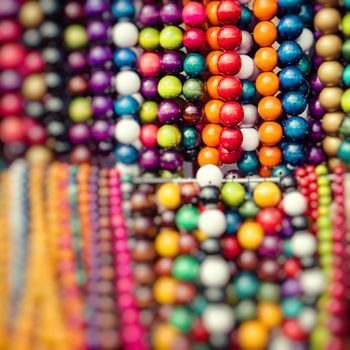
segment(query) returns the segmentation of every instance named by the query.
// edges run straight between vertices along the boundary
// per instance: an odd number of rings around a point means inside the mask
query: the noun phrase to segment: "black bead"
[[[297,189],[297,182],[295,178],[291,175],[285,175],[280,179],[280,183],[279,184],[282,191],[283,192],[288,192],[294,190],[296,187]]]
[[[196,161],[197,159],[198,153],[198,149],[196,148],[192,149],[186,149],[182,150],[183,156],[185,161],[192,162]]]
[[[219,241],[216,239],[207,239],[203,241],[202,241],[200,245],[200,249],[206,254],[208,255],[212,255],[221,254],[221,249]]]
[[[65,140],[56,140],[54,143],[53,147],[53,151],[57,154],[60,155],[64,155],[70,152],[72,148],[72,146],[70,142]]]
[[[201,190],[198,197],[199,199],[199,204],[203,205],[212,204],[217,204],[219,200],[220,193],[220,189],[218,187],[214,186],[206,186],[201,189]]]
[[[307,230],[309,226],[309,223],[306,217],[306,216],[301,215],[299,216],[292,217],[291,222],[291,224],[295,231],[300,230]]]

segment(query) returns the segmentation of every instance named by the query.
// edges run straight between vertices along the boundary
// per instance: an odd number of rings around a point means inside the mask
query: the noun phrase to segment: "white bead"
[[[257,122],[259,118],[258,116],[258,112],[257,107],[251,104],[245,104],[241,107],[243,107],[244,114],[244,118],[241,124],[239,125],[242,127],[249,127],[254,126]]]
[[[317,320],[317,313],[313,308],[309,307],[305,307],[300,313],[298,317],[299,321],[300,324],[305,331],[309,333],[310,332],[315,328]]]
[[[227,225],[225,216],[223,212],[217,209],[210,209],[202,212],[199,217],[198,226],[199,230],[210,237],[219,237],[225,232]]]
[[[306,52],[313,48],[315,40],[314,41],[314,36],[310,29],[306,28],[305,27],[302,31],[302,33],[297,37],[295,41],[297,42],[303,51],[304,52]]]
[[[208,288],[213,287],[220,288],[225,286],[229,282],[230,276],[230,269],[228,264],[223,258],[218,255],[214,256],[207,256],[202,263],[200,267],[200,272],[199,279],[203,286]]]
[[[114,25],[112,34],[113,42],[117,47],[122,48],[128,48],[132,47],[136,45],[138,41],[138,31],[137,26],[130,22],[120,22],[115,25]]]
[[[271,341],[269,345],[268,350],[294,350],[294,347],[292,342],[291,342],[286,338],[282,336],[278,336],[276,337],[272,337]]]
[[[121,95],[131,95],[139,91],[141,85],[141,81],[139,76],[136,72],[132,71],[123,71],[119,73],[118,73],[115,80],[115,85],[117,93]]]
[[[251,50],[253,45],[253,40],[252,35],[248,32],[243,30],[242,32],[241,30],[242,36],[242,41],[240,46],[237,51],[238,54],[246,54],[250,53]]]
[[[138,164],[125,164],[120,162],[116,164],[116,167],[120,173],[120,175],[130,175],[134,177],[136,177],[140,175],[140,166],[139,168]]]
[[[252,77],[254,73],[255,69],[255,65],[254,60],[250,57],[246,55],[240,55],[242,63],[240,71],[236,74],[236,77],[240,79],[248,79]]]
[[[126,118],[124,119],[120,119],[117,123],[115,127],[115,136],[116,140],[120,143],[127,144],[131,144],[137,140],[138,140],[140,133],[140,127],[138,123],[133,119]]]
[[[326,286],[326,280],[324,275],[322,271],[318,268],[313,268],[315,269],[309,269],[304,271],[300,274],[299,279],[301,286],[302,289],[305,294],[309,296],[317,296],[321,294],[324,290]]]
[[[230,332],[233,328],[235,323],[234,312],[232,308],[226,304],[220,303],[218,304],[209,304],[204,311],[203,316],[203,322],[206,329],[209,333],[220,334],[226,334]]]
[[[250,78],[248,79],[251,81],[255,82],[259,74],[260,76],[261,72],[258,68],[257,68],[255,64],[254,65],[254,72]]]
[[[299,232],[293,235],[291,239],[291,248],[294,255],[300,258],[314,255],[317,249],[317,241],[315,235],[311,234],[310,232],[304,231],[303,232]]]
[[[254,128],[241,128],[241,131],[243,135],[242,149],[245,151],[252,151],[256,150],[259,146],[259,136],[258,131]]]
[[[282,202],[282,206],[285,213],[290,216],[296,216],[301,215],[306,211],[307,207],[307,202],[305,197],[300,193],[296,191],[294,191],[284,195]]]
[[[223,178],[223,175],[220,169],[216,166],[211,164],[207,164],[199,168],[197,172],[196,177],[198,183],[200,187],[210,186],[214,186],[221,187],[222,182]]]

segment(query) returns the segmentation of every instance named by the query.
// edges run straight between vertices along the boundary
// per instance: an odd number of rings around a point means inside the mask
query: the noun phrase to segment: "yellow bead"
[[[255,320],[250,320],[242,323],[239,329],[238,334],[239,345],[242,350],[262,350],[266,348],[269,338],[268,330],[265,325],[261,321]]]
[[[158,279],[155,283],[153,289],[153,296],[157,303],[162,304],[174,304],[175,302],[175,292],[177,284],[177,281],[173,278],[165,276],[163,276]]]
[[[166,183],[168,184],[164,184],[159,188],[158,193],[158,200],[160,204],[169,209],[176,209],[180,206],[181,202],[180,191],[180,186],[176,184],[172,183]]]
[[[163,323],[157,326],[154,330],[152,336],[152,342],[154,350],[170,350],[175,341],[177,336],[179,335],[178,332],[175,327],[169,324]]]
[[[253,195],[255,203],[260,207],[273,207],[277,206],[281,199],[281,192],[278,186],[275,184],[271,182],[264,182],[260,184],[255,188]]]
[[[261,225],[255,222],[244,222],[240,227],[238,231],[237,237],[240,244],[242,248],[246,249],[255,250],[259,247],[263,239],[264,235],[264,233],[263,229]]]
[[[169,257],[173,257],[177,255],[179,251],[179,247],[178,243],[179,239],[179,234],[176,230],[166,229],[161,232],[156,238],[155,243],[155,248],[157,252],[160,256]]]
[[[268,302],[262,302],[258,304],[257,309],[258,316],[259,320],[263,322],[264,325],[268,328],[272,328],[277,326],[281,324],[282,320],[282,313],[279,304],[272,303]]]

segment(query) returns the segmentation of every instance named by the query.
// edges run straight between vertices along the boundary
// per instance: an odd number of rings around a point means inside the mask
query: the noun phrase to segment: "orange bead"
[[[221,122],[220,121],[219,114],[221,106],[225,103],[223,101],[214,99],[207,102],[204,109],[205,116],[208,122],[217,124]]]
[[[275,145],[280,142],[281,138],[282,140],[283,133],[281,125],[276,122],[270,121],[261,124],[259,128],[259,137],[261,142],[266,145],[271,146]]]
[[[220,24],[220,22],[218,19],[217,14],[217,10],[218,6],[220,3],[220,1],[210,1],[206,6],[206,13],[208,22],[213,26],[216,26]]]
[[[264,96],[270,96],[274,95],[278,92],[279,88],[279,79],[277,75],[271,72],[265,72],[260,74],[259,74],[256,80],[256,88],[259,93]]]
[[[265,120],[275,120],[279,118],[281,116],[282,112],[282,104],[280,100],[276,97],[272,96],[268,96],[261,99],[258,105],[258,112],[261,117]]]
[[[271,47],[263,47],[258,50],[255,54],[254,60],[257,68],[264,72],[271,71],[273,71],[275,67],[276,67],[278,62],[278,58],[276,50]]]
[[[198,164],[201,166],[208,164],[218,165],[219,163],[219,153],[217,149],[215,148],[207,147],[203,147],[198,154]]]
[[[208,45],[211,50],[220,50],[220,47],[217,40],[219,29],[220,31],[221,27],[215,26],[214,27],[210,27],[206,32],[207,40]]]
[[[218,69],[218,67],[217,62],[222,53],[222,51],[211,51],[207,56],[206,61],[208,69],[211,74],[216,75],[220,74],[220,72]]]
[[[281,324],[283,318],[282,311],[280,305],[276,303],[266,302],[262,302],[258,304],[257,308],[258,318],[264,323],[266,327],[271,328],[275,327]]]
[[[203,128],[202,133],[202,139],[205,144],[210,147],[218,147],[219,145],[219,141],[220,135],[222,128],[220,125],[216,124],[208,124]]]
[[[278,9],[278,5],[276,0],[255,0],[254,2],[253,11],[254,15],[261,21],[268,21],[272,19],[276,14]]]
[[[254,28],[253,35],[255,41],[258,45],[263,47],[266,46],[270,46],[276,41],[277,37],[277,31],[276,27],[273,22],[267,21],[262,21],[257,24]]]
[[[272,173],[272,170],[270,168],[263,166],[259,169],[259,174],[260,176],[265,178],[267,177],[271,177]]]
[[[207,82],[207,91],[210,97],[216,99],[220,99],[220,95],[218,93],[218,86],[219,82],[223,79],[223,77],[218,75],[214,75],[209,78]]]
[[[272,167],[276,166],[281,162],[282,158],[282,152],[280,148],[276,146],[272,147],[266,146],[262,146],[259,152],[259,160],[262,165],[268,167]]]

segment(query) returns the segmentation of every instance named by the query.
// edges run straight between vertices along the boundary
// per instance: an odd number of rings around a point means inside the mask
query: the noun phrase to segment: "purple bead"
[[[323,59],[319,56],[318,55],[314,55],[312,59],[312,63],[315,68],[317,68],[323,63]]]
[[[108,139],[98,142],[96,149],[96,152],[101,155],[106,156],[111,155],[114,149],[115,149],[115,145],[113,141],[111,139]]]
[[[311,98],[309,102],[309,108],[310,114],[313,118],[317,119],[321,119],[326,112],[324,108],[321,105],[318,97],[316,96],[315,96]]]
[[[109,25],[105,22],[101,20],[93,20],[88,24],[87,28],[87,32],[89,39],[89,40],[94,41],[102,40],[107,38],[108,37]]]
[[[183,70],[182,67],[183,65],[181,56],[179,52],[172,51],[168,51],[163,54],[161,58],[161,69],[163,73],[170,74],[181,72]]]
[[[311,78],[310,83],[311,88],[314,92],[318,94],[323,90],[324,86],[324,85],[320,80],[316,72]]]
[[[95,92],[97,93],[99,92],[103,92],[111,86],[111,74],[108,72],[104,70],[99,70],[94,72],[93,72],[90,78],[89,84],[91,89]]]
[[[94,66],[99,66],[104,65],[104,64],[112,59],[112,51],[108,46],[104,45],[99,45],[91,48],[88,55],[88,61],[89,65]]]
[[[0,73],[0,91],[1,93],[5,93],[12,92],[21,88],[21,84],[22,80],[21,77],[16,71],[12,70],[4,70],[4,71]]]
[[[100,119],[102,120],[97,120],[93,122],[93,124],[91,128],[91,134],[93,138],[97,141],[102,141],[110,137],[110,129],[111,123],[107,120],[106,120]]]
[[[92,104],[93,114],[96,116],[102,117],[107,116],[112,113],[113,115],[113,101],[111,97],[107,96],[97,96],[92,98]]]
[[[159,11],[156,5],[152,4],[145,4],[142,8],[139,15],[139,19],[142,25],[147,26],[151,26],[155,25],[159,22],[159,18],[160,16]]]
[[[148,78],[143,78],[141,82],[140,92],[143,97],[148,100],[153,100],[157,98],[158,96],[158,79],[151,77],[146,77]]]
[[[281,290],[283,297],[296,297],[301,295],[302,291],[298,280],[299,279],[289,278],[282,283]]]
[[[90,131],[88,126],[84,123],[77,123],[72,125],[69,129],[69,135],[70,141],[74,144],[82,144],[87,142],[90,138]]]
[[[180,170],[182,166],[183,162],[183,158],[181,153],[178,151],[170,149],[166,150],[162,150],[160,156],[160,165],[162,169],[171,171],[175,172]]]
[[[85,54],[81,51],[75,51],[68,55],[68,63],[70,67],[74,70],[79,71],[85,68],[87,64],[87,60]]]
[[[0,11],[0,18],[2,19],[7,17],[14,16],[18,13],[19,7],[20,6],[18,1],[14,0],[4,0],[1,2]]]
[[[108,0],[86,0],[85,5],[85,11],[88,16],[96,16],[100,15],[104,12],[110,9],[110,5]]]
[[[289,217],[285,217],[282,221],[282,225],[281,234],[282,236],[287,238],[292,236],[294,232],[291,222],[291,218]]]
[[[186,124],[186,125],[190,126],[189,125],[193,126],[197,125],[202,121],[203,117],[203,109],[201,105],[201,104],[189,102],[186,102],[183,112],[182,118]]]
[[[160,16],[163,23],[164,24],[178,24],[182,22],[182,7],[180,3],[174,2],[168,2],[161,7],[160,12]]]
[[[282,251],[282,242],[280,238],[276,235],[266,235],[263,240],[259,248],[259,254],[260,254],[266,257],[274,257],[280,255]]]
[[[230,180],[238,178],[242,178],[243,176],[243,174],[237,169],[233,169],[226,171],[224,175],[225,180],[226,179],[230,179]]]
[[[308,150],[308,153],[307,162],[310,164],[316,165],[321,163],[326,160],[326,157],[324,152],[322,146],[316,145],[311,145]]]
[[[314,7],[314,11],[315,13],[321,10],[324,6],[321,4],[314,4],[313,9]]]
[[[314,32],[314,39],[316,40],[320,39],[320,38],[323,34],[323,33],[317,30]]]
[[[325,134],[324,130],[323,129],[322,124],[320,120],[316,120],[310,119],[309,122],[309,131],[308,136],[310,140],[310,141],[315,142],[321,141],[324,138]]]
[[[180,119],[181,115],[181,110],[177,103],[175,101],[169,100],[164,100],[159,104],[158,109],[158,119],[160,123],[165,124],[169,123],[171,124],[176,122]]]
[[[148,171],[154,171],[159,169],[160,159],[159,152],[157,148],[146,148],[141,154],[139,158],[139,163],[142,168]]]

